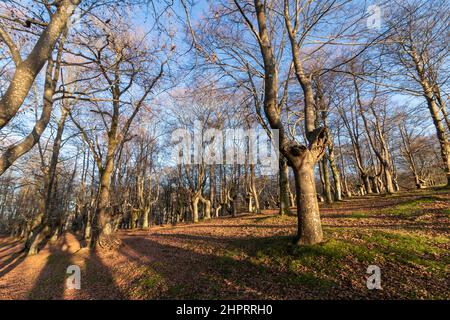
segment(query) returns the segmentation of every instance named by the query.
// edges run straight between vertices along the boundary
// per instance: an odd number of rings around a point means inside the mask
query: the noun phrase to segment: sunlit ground
[[[81,248],[76,236],[71,234],[48,246],[36,256],[25,258],[20,252],[22,244],[15,239],[0,238],[0,299],[273,299],[340,299],[345,298],[368,299],[377,298],[390,299],[394,298],[411,299],[419,298],[450,299],[450,193],[445,190],[429,190],[388,196],[373,196],[361,197],[327,206],[323,205],[321,210],[326,242],[312,247],[297,247],[291,244],[291,237],[295,234],[296,217],[278,217],[273,210],[260,215],[243,215],[237,218],[225,218],[188,225],[156,227],[146,231],[121,231],[122,246],[116,251],[94,253],[85,248]],[[81,290],[68,289],[65,285],[68,265],[78,265],[81,270]],[[381,290],[368,290],[366,284],[368,265],[378,265],[381,270]]]

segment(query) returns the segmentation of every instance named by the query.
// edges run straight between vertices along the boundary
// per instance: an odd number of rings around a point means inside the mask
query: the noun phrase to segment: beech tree
[[[406,5],[392,4],[393,12],[384,16],[380,30],[369,29],[365,4],[357,1],[245,0],[210,1],[203,14],[192,18],[189,1],[126,1],[27,1],[29,7],[22,1],[7,0],[0,5],[0,231],[21,239],[28,254],[35,254],[48,242],[71,230],[93,249],[114,247],[119,241],[115,233],[119,229],[148,229],[155,225],[187,223],[224,217],[234,218],[243,213],[266,214],[265,209],[288,215],[295,206],[298,221],[295,244],[313,245],[324,241],[318,202],[327,201],[326,208],[341,206],[332,202],[359,196],[375,199],[379,194],[432,187],[447,182],[449,173],[448,54],[446,2],[436,1],[437,11],[426,1],[407,1]],[[279,146],[280,155],[275,161],[278,172],[266,173],[263,160],[254,162],[252,141],[244,134],[252,129],[261,130],[259,145]],[[190,161],[175,163],[171,153],[179,141],[173,138],[177,129],[187,130],[192,142],[180,155]],[[141,8],[149,9],[145,21],[132,19],[130,13]],[[218,161],[209,161],[213,154],[220,156]]]
[[[448,66],[446,62],[449,50],[447,41],[442,41],[447,35],[445,34],[449,24],[448,9],[448,3],[444,1],[427,2],[421,1],[407,1],[403,6],[396,6],[387,22],[392,34],[383,48],[389,55],[386,64],[394,69],[384,70],[391,80],[399,80],[400,86],[396,82],[392,85],[405,93],[422,96],[425,100],[433,123],[440,146],[443,166],[446,170],[447,184],[450,185],[450,163],[449,120],[446,101],[448,97],[446,93]],[[397,70],[402,76],[395,75]]]
[[[6,148],[2,153],[0,159],[0,175],[4,173],[11,165],[16,160],[31,149],[38,141],[49,121],[52,110],[52,103],[58,80],[64,43],[67,33],[67,25],[71,16],[81,1],[64,0],[56,2],[52,5],[48,4],[45,6],[49,21],[45,22],[26,17],[20,16],[15,19],[3,18],[0,27],[0,37],[8,48],[15,66],[14,75],[0,101],[0,130],[4,128],[18,112],[25,100],[36,78],[43,67],[47,63],[42,115],[36,122],[32,131],[25,139]],[[23,49],[5,26],[5,22],[27,28],[37,25],[40,35],[32,50],[24,57]],[[11,6],[5,8],[8,13],[13,13],[16,9],[12,0]],[[59,48],[55,61],[52,54],[59,41]],[[52,8],[56,6],[56,12]]]
[[[166,44],[155,50],[142,44],[146,39],[146,34],[132,33],[129,25],[119,20],[110,25],[105,26],[101,32],[96,35],[97,29],[93,30],[94,34],[88,34],[84,37],[80,37],[78,45],[83,51],[74,48],[72,54],[83,60],[73,64],[85,69],[92,74],[87,77],[91,82],[100,80],[105,89],[101,90],[95,89],[90,92],[74,93],[84,96],[80,99],[89,101],[93,107],[89,112],[97,116],[106,134],[106,140],[102,142],[98,134],[98,125],[89,128],[91,123],[85,125],[77,119],[75,115],[70,113],[72,120],[80,131],[94,158],[100,177],[100,183],[95,214],[92,221],[92,234],[89,238],[92,247],[101,246],[108,246],[114,243],[113,233],[115,229],[115,214],[110,206],[111,181],[115,168],[115,160],[119,151],[130,138],[129,131],[140,110],[145,107],[151,94],[155,89],[164,73],[164,67],[172,48]]]

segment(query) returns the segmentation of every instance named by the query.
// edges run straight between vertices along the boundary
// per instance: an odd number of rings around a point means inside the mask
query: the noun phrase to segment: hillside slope
[[[289,239],[295,234],[296,217],[278,217],[273,210],[259,215],[242,215],[236,218],[224,218],[187,225],[156,227],[146,230],[119,232],[123,245],[116,251],[94,253],[81,247],[75,235],[67,234],[56,243],[50,244],[36,256],[26,258],[20,253],[21,245],[16,239],[0,238],[0,299],[261,299],[320,299],[423,298],[450,299],[450,194],[445,191],[423,191],[390,196],[375,196],[361,197],[321,208],[326,243],[311,247],[294,247]],[[380,266],[382,278],[382,290],[368,290],[366,286],[367,268],[370,264]],[[69,265],[78,265],[81,269],[81,290],[70,290],[65,287],[66,270]]]

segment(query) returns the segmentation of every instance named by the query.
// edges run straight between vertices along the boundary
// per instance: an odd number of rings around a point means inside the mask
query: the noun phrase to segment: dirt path
[[[16,239],[0,238],[0,299],[167,299],[180,298],[203,299],[293,299],[339,298],[450,298],[449,285],[450,194],[446,192],[422,192],[390,197],[371,196],[322,207],[322,216],[327,243],[311,248],[297,248],[290,243],[290,237],[295,233],[296,217],[278,217],[272,210],[260,215],[245,215],[235,218],[222,218],[191,225],[156,227],[146,231],[121,231],[122,246],[116,251],[96,253],[81,247],[75,235],[67,234],[57,242],[49,245],[36,256],[25,258],[20,252],[22,245]],[[365,285],[366,269],[371,263],[382,266],[384,285],[380,292],[368,291]],[[78,265],[81,270],[81,290],[66,289],[66,282],[68,265]]]

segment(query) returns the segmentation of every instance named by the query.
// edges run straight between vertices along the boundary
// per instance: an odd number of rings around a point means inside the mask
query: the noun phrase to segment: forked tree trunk
[[[369,176],[371,186],[372,190],[373,193],[378,194],[380,193],[380,189],[379,186],[377,182],[377,176]]]
[[[202,196],[200,196],[200,200],[204,206],[204,219],[208,219],[207,220],[211,219],[211,201],[207,199]]]
[[[367,194],[371,194],[373,193],[372,188],[369,177],[368,175],[364,175],[360,178],[362,178],[364,185],[366,195]]]
[[[259,35],[257,37],[264,64],[264,112],[269,122],[271,128],[279,130],[280,151],[287,158],[295,174],[297,202],[298,225],[297,244],[315,244],[322,241],[323,237],[315,185],[314,172],[315,163],[319,161],[324,151],[327,138],[326,130],[315,127],[316,112],[311,77],[304,72],[300,55],[300,50],[297,40],[297,30],[292,27],[289,9],[289,1],[284,1],[284,19],[288,32],[295,74],[302,88],[304,99],[304,107],[305,129],[308,146],[302,146],[287,137],[281,117],[278,99],[278,73],[277,60],[271,42],[270,33],[267,27],[267,3],[259,0],[254,0],[254,4]],[[235,1],[241,14],[246,17],[243,8]]]

